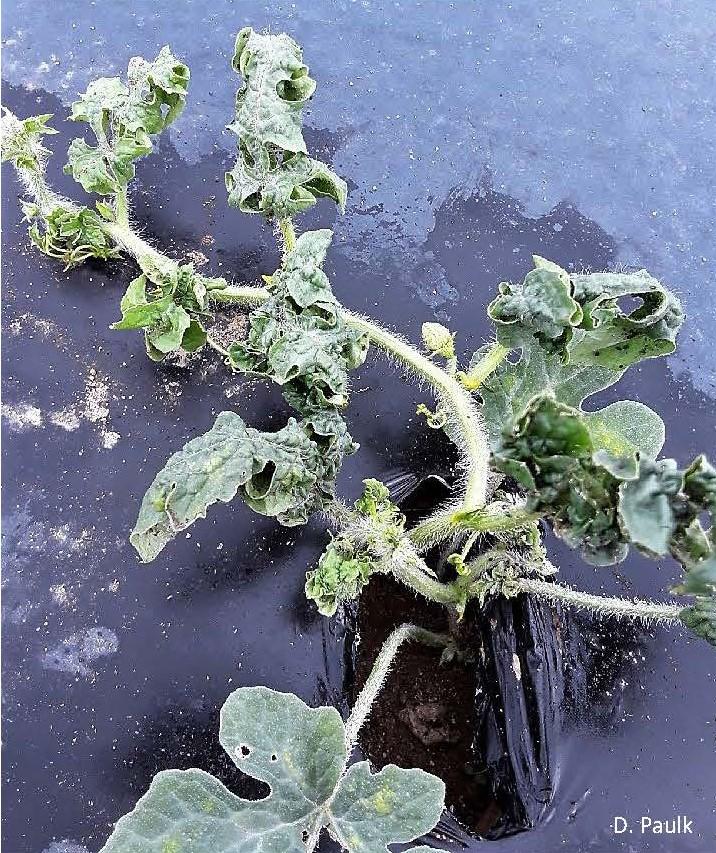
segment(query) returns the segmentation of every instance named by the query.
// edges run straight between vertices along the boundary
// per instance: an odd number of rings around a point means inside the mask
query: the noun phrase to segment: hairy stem
[[[468,511],[483,506],[486,498],[488,467],[490,452],[487,437],[478,408],[470,396],[457,380],[403,339],[364,317],[344,310],[343,315],[350,326],[368,334],[370,341],[395,359],[406,369],[428,383],[443,400],[459,434],[458,445],[463,455],[466,472],[466,484],[462,502],[463,510]]]
[[[451,640],[447,635],[437,634],[409,623],[403,623],[388,636],[379,653],[371,671],[356,701],[345,727],[347,747],[349,754],[356,745],[359,732],[367,718],[374,702],[385,682],[395,657],[401,645],[406,641],[417,641],[433,647],[445,648]]]
[[[513,509],[501,507],[499,511],[491,511],[489,504],[483,511],[467,513],[458,512],[453,515],[452,520],[456,527],[484,533],[493,533],[519,529],[528,526],[541,518],[541,514],[517,508]]]
[[[517,581],[522,591],[553,602],[559,602],[577,609],[585,609],[603,616],[611,616],[669,623],[678,622],[682,606],[674,605],[639,599],[626,599],[596,595],[585,593],[564,585],[531,578],[522,578]]]
[[[389,567],[394,576],[417,593],[431,601],[453,607],[459,602],[459,595],[454,586],[440,582],[429,574],[426,565],[422,559],[415,551],[411,543],[405,540],[393,553],[390,560]]]

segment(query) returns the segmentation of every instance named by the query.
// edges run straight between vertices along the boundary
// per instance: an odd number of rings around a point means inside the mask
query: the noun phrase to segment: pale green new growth
[[[410,842],[432,829],[443,811],[445,787],[440,779],[420,769],[405,770],[390,764],[374,774],[365,760],[348,766],[359,729],[380,689],[401,643],[410,639],[444,647],[448,639],[409,625],[402,625],[388,639],[346,725],[333,707],[310,708],[296,696],[261,687],[243,687],[231,694],[222,708],[219,741],[239,770],[269,785],[271,793],[261,800],[246,800],[236,796],[214,777],[201,770],[161,771],[131,813],[120,819],[101,853],[215,853],[222,851],[245,851],[249,853],[312,853],[324,829],[349,853],[386,853],[389,844]]]

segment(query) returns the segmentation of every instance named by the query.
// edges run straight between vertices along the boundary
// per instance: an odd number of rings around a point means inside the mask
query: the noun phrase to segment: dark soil
[[[474,703],[477,681],[477,667],[457,662],[439,666],[440,652],[413,642],[402,647],[384,687],[362,732],[360,743],[367,756],[377,768],[392,763],[408,768],[418,767],[439,776],[446,784],[446,802],[459,822],[473,834],[486,835],[499,816],[499,809],[489,790],[486,779],[471,762],[471,747],[475,732]],[[438,632],[449,630],[447,611],[442,607],[424,602],[389,576],[375,576],[361,595],[357,624],[355,694],[360,690],[385,639],[398,624],[409,621]],[[472,618],[468,613],[460,633],[470,635]]]

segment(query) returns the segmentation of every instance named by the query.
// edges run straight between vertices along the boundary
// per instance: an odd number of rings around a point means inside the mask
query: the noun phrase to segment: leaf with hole
[[[262,687],[243,687],[231,694],[222,708],[219,741],[239,770],[268,785],[271,792],[261,800],[246,800],[235,795],[213,776],[200,770],[161,771],[131,813],[120,819],[101,853],[215,853],[219,850],[264,851],[268,853],[311,853],[321,834],[325,829],[348,853],[385,852],[388,844],[411,842],[433,828],[442,813],[445,788],[438,778],[421,770],[405,770],[390,764],[374,775],[365,760],[349,767],[345,725],[337,711],[331,707],[310,708],[297,697]]]

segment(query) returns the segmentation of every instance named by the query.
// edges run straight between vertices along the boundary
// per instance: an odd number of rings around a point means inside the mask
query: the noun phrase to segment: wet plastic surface
[[[448,319],[469,352],[487,331],[484,309],[498,281],[523,275],[533,250],[573,268],[640,263],[679,289],[690,315],[677,357],[643,365],[601,399],[637,398],[663,413],[669,434],[665,452],[682,460],[715,446],[714,255],[713,63],[710,50],[716,19],[712,6],[590,4],[579,14],[560,2],[496,4],[483,11],[470,3],[394,6],[366,3],[228,4],[130,4],[54,3],[51,20],[44,5],[15,0],[4,5],[4,102],[18,113],[56,112],[96,75],[119,73],[129,56],[171,44],[193,69],[189,103],[177,131],[139,168],[133,199],[135,220],[177,258],[197,249],[209,259],[206,269],[249,283],[278,264],[274,239],[261,223],[225,207],[223,184],[231,141],[219,132],[229,118],[236,79],[227,68],[233,33],[245,23],[287,30],[300,39],[320,87],[311,107],[309,145],[351,181],[350,212],[338,222],[327,269],[345,305],[371,314],[416,339],[424,319]],[[115,819],[130,808],[157,769],[202,766],[243,790],[217,746],[218,710],[231,688],[258,683],[295,692],[307,701],[344,703],[342,627],[318,617],[303,597],[303,576],[324,545],[320,526],[288,531],[240,506],[219,507],[149,566],[140,566],[126,540],[145,487],[168,455],[230,407],[259,427],[281,426],[288,413],[276,390],[230,377],[210,356],[191,372],[149,363],[140,336],[108,330],[133,269],[119,262],[66,272],[28,247],[12,175],[4,170],[4,526],[4,842],[9,853],[83,853],[99,849]],[[539,810],[537,828],[491,843],[504,851],[650,851],[708,853],[716,848],[716,653],[678,631],[625,627],[572,617],[566,695],[549,736],[551,802]],[[341,491],[351,498],[364,476],[437,470],[449,450],[413,416],[422,395],[382,362],[371,361],[358,375],[349,420],[362,449],[343,469]],[[635,556],[614,571],[583,566],[557,543],[551,549],[564,578],[588,589],[657,596],[676,575]],[[679,813],[693,819],[694,836],[612,835],[613,816],[672,818]],[[78,197],[81,190],[60,172],[73,126],[57,121],[52,181]],[[301,228],[332,225],[335,213],[322,204],[300,221]]]

